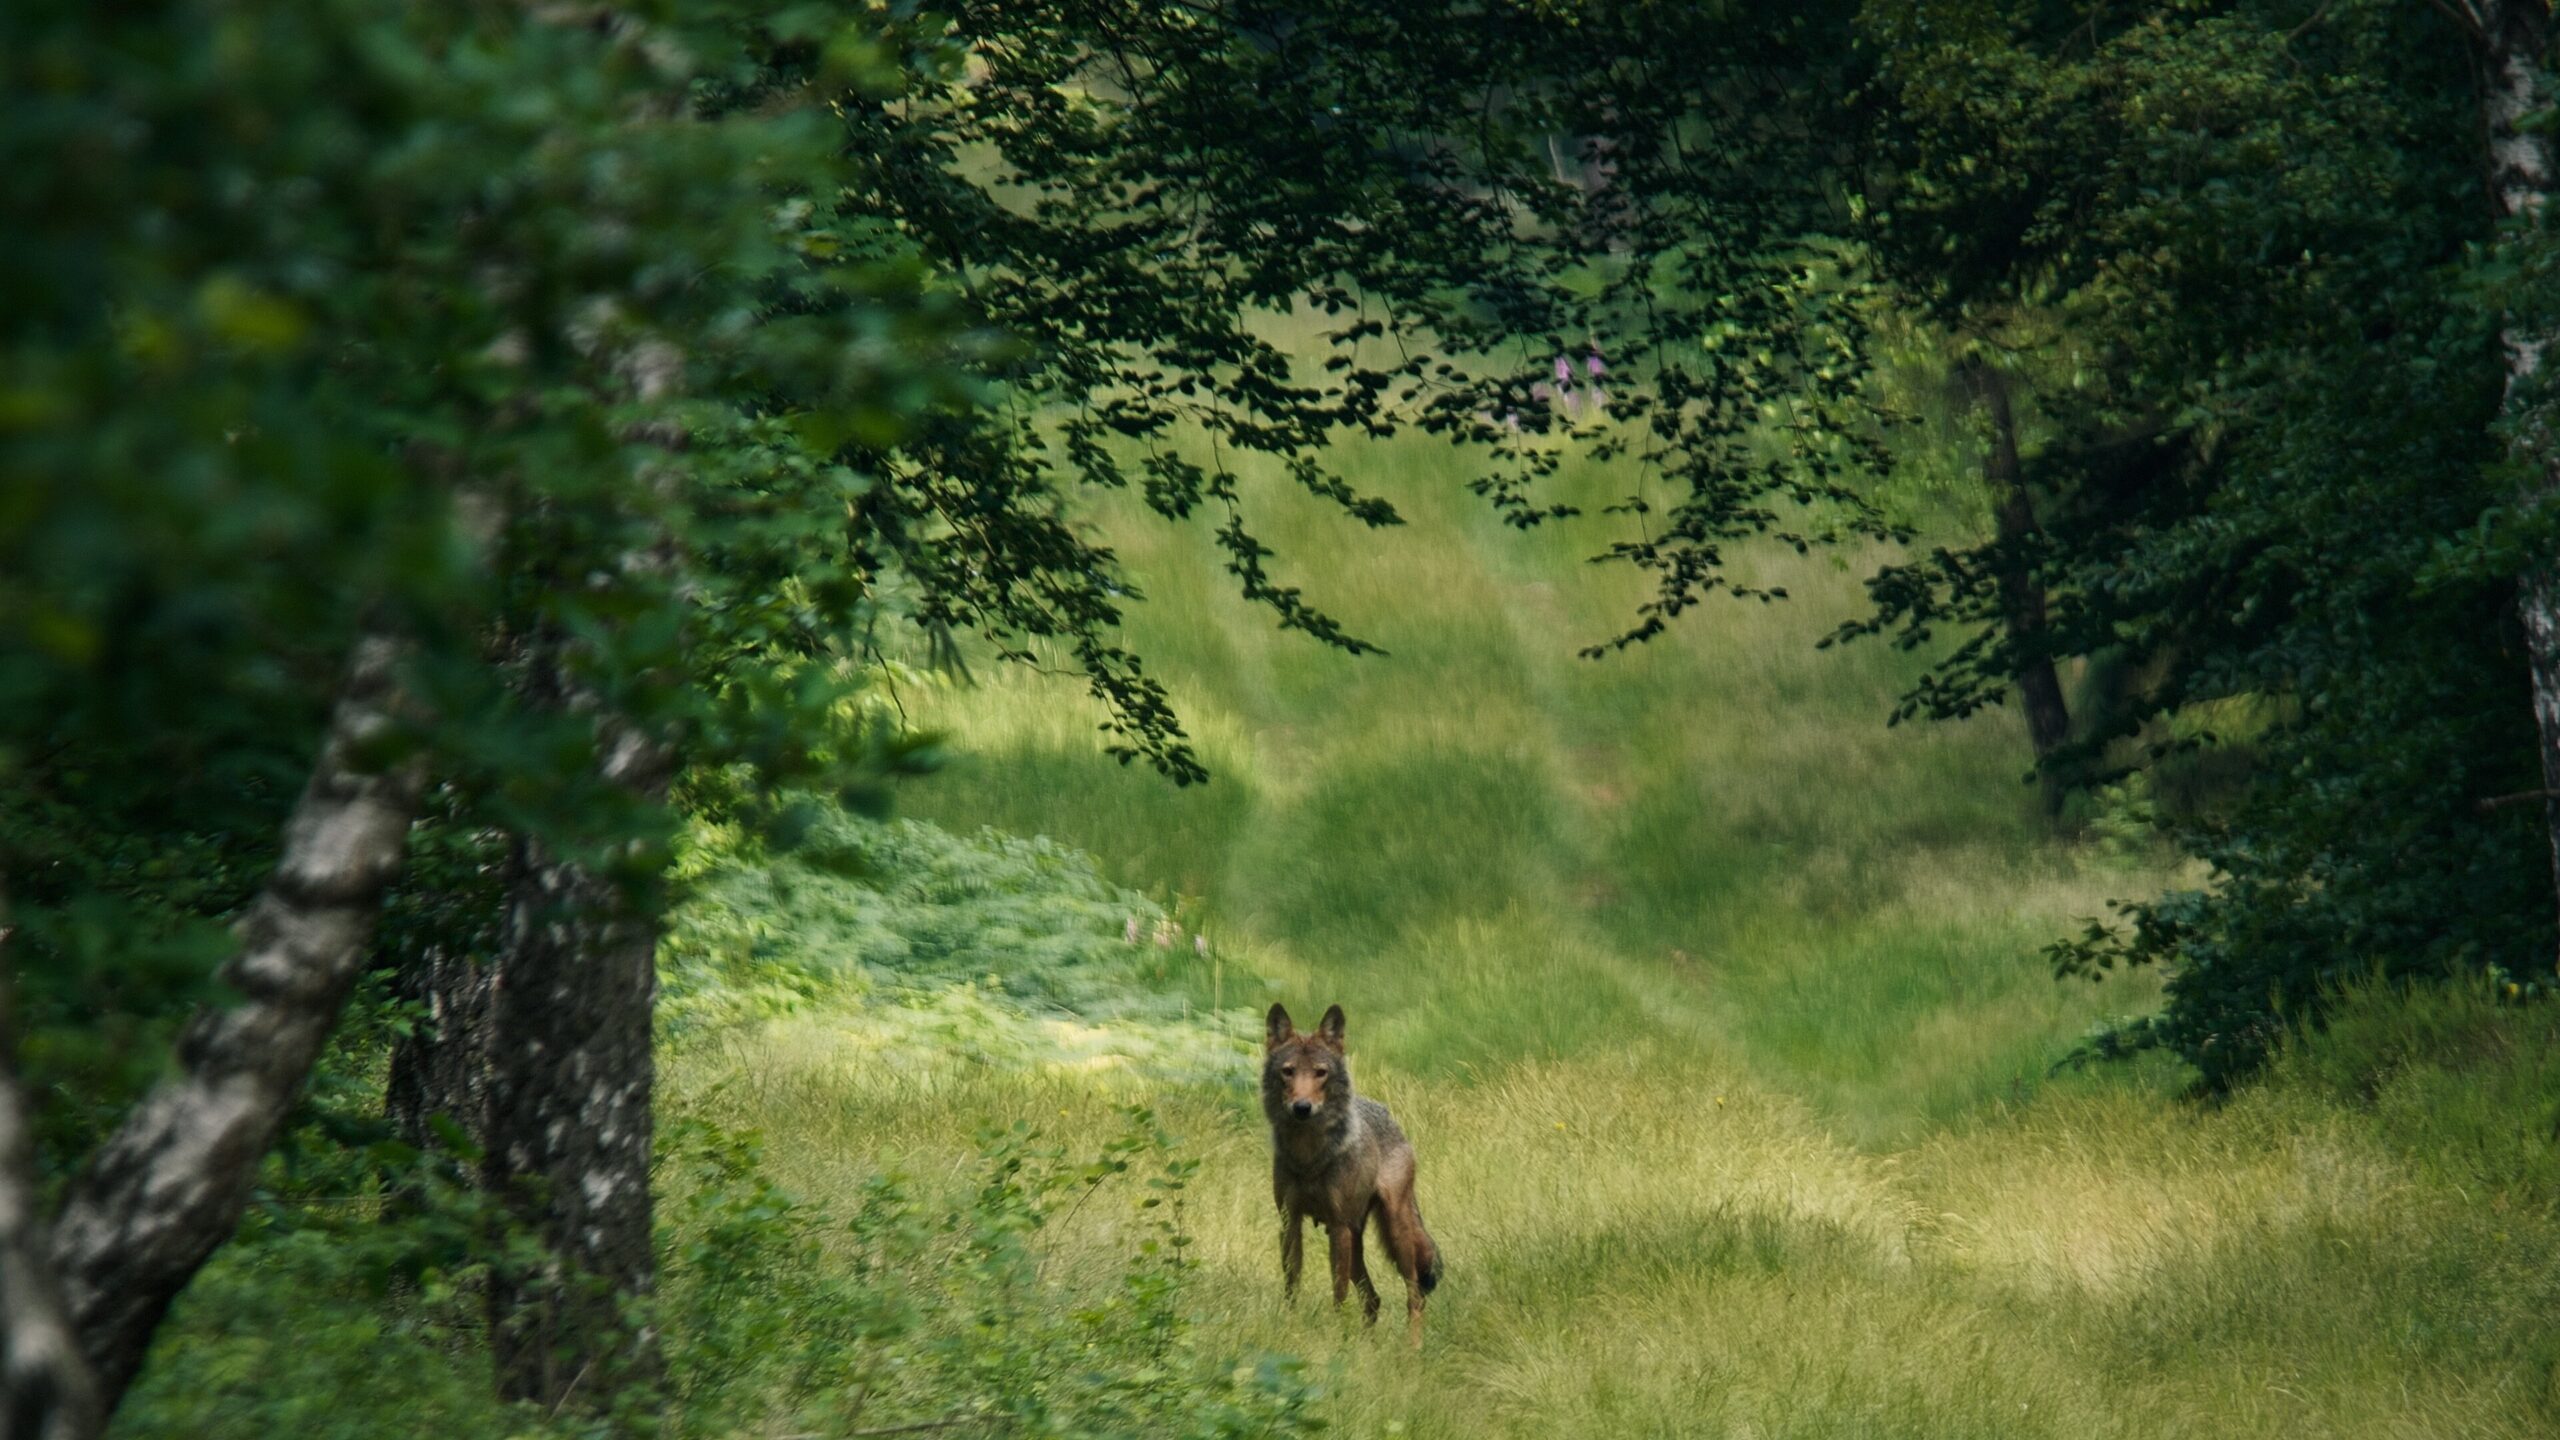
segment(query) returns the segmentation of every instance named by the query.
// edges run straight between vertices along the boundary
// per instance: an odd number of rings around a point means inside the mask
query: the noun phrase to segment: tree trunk
[[[488,1001],[502,886],[475,864],[466,878],[447,874],[438,893],[423,904],[424,920],[398,954],[384,957],[394,971],[394,998],[423,1012],[420,1022],[395,1039],[385,1086],[384,1113],[406,1140],[453,1170],[453,1179],[476,1170],[485,1147]],[[480,556],[498,556],[503,542],[506,512],[495,486],[471,479],[461,458],[445,448],[415,441],[408,450],[411,467],[452,489],[458,526]],[[487,837],[479,815],[430,794],[422,821]],[[440,1116],[460,1131],[469,1151],[455,1156],[434,1122]],[[385,1218],[415,1215],[418,1190],[395,1196]],[[502,666],[514,659],[500,642],[488,651],[491,664]],[[470,853],[494,856],[493,842]]]
[[[2555,158],[2548,132],[2526,128],[2525,121],[2550,105],[2540,80],[2549,37],[2549,13],[2538,0],[2486,0],[2471,9],[2479,24],[2476,50],[2492,199],[2502,219],[2539,223],[2555,181]],[[2528,643],[2533,696],[2545,790],[2560,796],[2560,567],[2546,560],[2519,578],[2519,605]],[[2509,327],[2501,336],[2507,374],[2501,420],[2540,478],[2525,501],[2530,508],[2545,505],[2560,487],[2560,454],[2555,454],[2548,423],[2535,414],[2546,379],[2539,374],[2551,336]],[[2560,798],[2545,802],[2546,827],[2553,860],[2555,904],[2560,904]]]
[[[558,1409],[574,1401],[595,1406],[628,1387],[653,1385],[660,1371],[655,1332],[625,1310],[627,1300],[645,1300],[654,1287],[651,1161],[656,918],[654,896],[528,838],[519,842],[509,893],[504,949],[489,991],[486,1187],[545,1242],[546,1260],[536,1268],[500,1266],[490,1285],[491,1334],[500,1395]],[[534,647],[529,686],[537,703],[596,714],[603,777],[647,802],[662,801],[674,769],[672,749],[600,710],[571,677],[563,646],[556,640]]]
[[[16,1074],[8,978],[0,971],[0,1440],[88,1440],[103,1424],[95,1378],[81,1352],[53,1271],[33,1173],[33,1108]],[[4,904],[0,904],[0,958],[4,958],[9,931]]]
[[[386,889],[400,871],[421,788],[423,760],[413,754],[383,767],[385,747],[398,745],[398,646],[381,636],[360,640],[310,780],[289,816],[277,868],[238,926],[243,946],[222,974],[242,1002],[196,1015],[178,1042],[178,1072],[142,1100],[74,1180],[52,1232],[52,1254],[63,1297],[106,1409],[111,1411],[140,1369],[150,1338],[176,1295],[236,1226],[261,1163],[364,966]]]
[[[1991,365],[1972,365],[1969,378],[1990,423],[1983,473],[1994,503],[2001,568],[1998,578],[2005,624],[2019,661],[2015,672],[2047,814],[2059,812],[2065,779],[2054,769],[2052,757],[2070,739],[2070,716],[2052,659],[2043,650],[2047,625],[2047,597],[2025,553],[2040,530],[2023,478],[2007,378]]]
[[[629,1390],[654,1388],[664,1374],[657,1333],[646,1312],[656,1279],[652,1195],[655,961],[660,905],[657,875],[631,839],[609,870],[533,836],[520,836],[512,859],[501,948],[487,991],[484,1188],[542,1243],[539,1263],[494,1266],[487,1292],[497,1394],[547,1408],[604,1411]],[[579,674],[582,645],[554,623],[536,627],[525,650],[523,691],[532,707],[589,719],[602,779],[652,814],[662,807],[676,768],[676,749]],[[629,425],[622,438],[673,454],[687,449],[690,437],[665,409],[679,394],[686,356],[663,337],[613,335],[614,305],[591,309],[592,337],[574,340],[648,416]],[[674,541],[662,533],[620,556],[621,583],[666,585],[677,565]],[[653,488],[674,482],[674,470],[650,465],[636,480]]]
[[[423,1150],[443,1149],[444,1141],[433,1122],[439,1116],[457,1127],[472,1148],[485,1151],[487,1116],[488,1017],[492,975],[476,955],[438,942],[400,966],[395,984],[395,998],[424,1010],[424,1020],[395,1044],[385,1091],[385,1111],[404,1137]]]

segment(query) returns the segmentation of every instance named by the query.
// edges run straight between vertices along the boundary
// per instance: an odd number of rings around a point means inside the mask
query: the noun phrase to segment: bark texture
[[[68,1312],[109,1411],[129,1386],[171,1301],[237,1225],[258,1168],[366,962],[386,889],[400,871],[421,788],[422,758],[381,763],[399,725],[398,645],[378,635],[359,642],[310,780],[288,818],[277,868],[238,926],[242,947],[222,974],[241,1002],[196,1015],[179,1039],[177,1074],[153,1090],[94,1155],[71,1187],[52,1232],[52,1257]]]
[[[386,1086],[386,1112],[405,1138],[425,1151],[441,1148],[442,1140],[432,1122],[439,1115],[458,1127],[473,1146],[485,1148],[487,1124],[487,1073],[489,1006],[493,975],[477,954],[440,944],[402,965],[395,987],[397,997],[424,1010],[424,1021],[395,1045]]]
[[[500,1267],[489,1288],[490,1325],[499,1394],[547,1406],[599,1408],[619,1391],[656,1385],[663,1371],[656,1332],[630,1308],[651,1296],[655,1279],[650,1167],[653,1139],[655,949],[659,934],[656,876],[635,863],[614,874],[525,836],[514,856],[501,954],[488,994],[485,1186],[544,1242],[545,1260],[538,1268]],[[533,705],[590,718],[602,778],[653,811],[662,804],[678,763],[673,745],[616,708],[578,673],[579,651],[564,634],[539,632],[527,648],[524,690]],[[683,372],[683,355],[667,343],[642,341],[611,358],[619,378],[644,405],[670,398]],[[645,586],[665,584],[676,567],[675,545],[665,536],[622,557],[623,579]],[[671,420],[635,424],[628,438],[673,453],[687,448],[687,434]],[[671,477],[643,474],[644,485]]]
[[[2476,0],[2466,8],[2476,25],[2476,50],[2491,196],[2501,218],[2541,224],[2557,170],[2551,136],[2525,123],[2551,103],[2544,91],[2542,69],[2550,39],[2550,14],[2542,0]],[[2545,789],[2560,797],[2560,566],[2547,559],[2519,578],[2519,605],[2529,649],[2533,696]],[[2511,327],[2501,333],[2506,373],[2502,418],[2540,477],[2527,504],[2546,505],[2560,488],[2560,461],[2546,420],[2537,414],[2548,380],[2539,373],[2552,336]],[[2546,827],[2552,854],[2555,905],[2560,905],[2560,798],[2545,803]]]
[[[486,1184],[543,1243],[547,1258],[537,1267],[501,1267],[490,1285],[491,1330],[499,1394],[553,1408],[599,1402],[628,1386],[653,1384],[660,1372],[655,1333],[626,1314],[626,1301],[648,1297],[654,1286],[651,1161],[656,907],[622,880],[530,839],[519,842],[508,902],[505,947],[488,995]],[[673,750],[614,717],[598,716],[604,778],[653,803],[663,798],[674,768]],[[592,700],[569,680],[565,654],[554,644],[534,654],[536,699],[593,712]]]
[[[2015,672],[2047,813],[2059,811],[2064,779],[2051,768],[2052,756],[2070,740],[2070,717],[2062,686],[2044,643],[2048,622],[2046,593],[2026,555],[2041,530],[2023,478],[2008,379],[1993,367],[1978,364],[1971,369],[1968,379],[1984,410],[1989,429],[1983,472],[1994,503],[2000,554],[2004,557],[1998,579],[2005,626],[2019,659]]]
[[[0,975],[0,1440],[84,1440],[98,1432],[103,1420],[95,1379],[81,1351],[54,1275],[33,1175],[32,1107],[16,1073],[7,979]],[[6,958],[7,922],[0,914],[0,958]]]

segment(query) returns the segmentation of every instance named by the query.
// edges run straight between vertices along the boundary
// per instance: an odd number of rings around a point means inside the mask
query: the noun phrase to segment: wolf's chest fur
[[[1380,1102],[1357,1096],[1318,1123],[1299,1122],[1284,1115],[1272,1116],[1275,1190],[1283,1203],[1324,1223],[1349,1222],[1365,1211],[1377,1188],[1379,1166],[1393,1122]]]

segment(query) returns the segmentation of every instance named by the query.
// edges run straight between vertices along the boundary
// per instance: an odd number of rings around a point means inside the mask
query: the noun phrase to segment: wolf
[[[1344,1053],[1344,1010],[1330,1006],[1313,1035],[1298,1034],[1284,1005],[1274,1004],[1268,1013],[1262,1103],[1272,1131],[1274,1198],[1281,1216],[1284,1294],[1294,1300],[1300,1278],[1304,1220],[1313,1219],[1328,1232],[1335,1305],[1340,1306],[1355,1283],[1362,1294],[1366,1321],[1375,1323],[1382,1303],[1365,1266],[1365,1236],[1370,1219],[1378,1218],[1384,1244],[1407,1286],[1410,1342],[1421,1345],[1424,1304],[1441,1279],[1441,1253],[1425,1227],[1415,1195],[1415,1151],[1384,1105],[1355,1094]]]

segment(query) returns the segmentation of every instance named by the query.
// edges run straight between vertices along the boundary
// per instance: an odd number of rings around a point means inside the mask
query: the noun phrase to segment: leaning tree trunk
[[[2503,219],[2539,225],[2555,180],[2555,158],[2549,132],[2531,122],[2552,103],[2541,82],[2550,35],[2548,9],[2538,0],[2482,0],[2470,10],[2479,27],[2477,56],[2492,200]],[[2555,903],[2560,903],[2560,564],[2547,559],[2520,576],[2519,605],[2527,639],[2545,793],[2546,826],[2553,858]],[[2535,413],[2549,380],[2540,373],[2552,335],[2512,325],[2501,334],[2507,376],[2501,420],[2538,477],[2526,502],[2545,506],[2560,489],[2560,462],[2547,421]]]
[[[310,780],[290,813],[276,870],[239,924],[242,948],[222,973],[242,1002],[197,1014],[179,1039],[177,1073],[151,1092],[92,1156],[65,1198],[51,1235],[54,1271],[105,1408],[111,1411],[141,1367],[151,1337],[173,1299],[236,1226],[258,1169],[365,964],[386,889],[400,871],[421,788],[423,760],[414,754],[381,764],[399,729],[398,645],[373,635],[359,642]]]
[[[486,1184],[544,1244],[539,1266],[502,1266],[492,1278],[489,1301],[499,1394],[557,1409],[574,1402],[591,1406],[659,1376],[656,1334],[627,1307],[650,1296],[655,1276],[650,1185],[656,923],[655,897],[533,839],[524,839],[514,860],[503,949],[489,994]],[[594,715],[604,778],[648,803],[662,800],[673,773],[673,749],[599,708],[592,693],[572,677],[567,649],[556,639],[534,646],[527,685],[535,704]]]
[[[82,1354],[53,1271],[33,1170],[33,1108],[16,1073],[8,976],[0,970],[0,1440],[88,1440],[102,1423],[95,1377]],[[0,905],[0,961],[5,961],[9,929],[4,905]]]
[[[2054,767],[2054,756],[2070,739],[2070,715],[2047,645],[2047,598],[2030,554],[2040,530],[2022,472],[2008,380],[1995,367],[1976,363],[1968,376],[1990,422],[1983,474],[1994,501],[2000,569],[1997,577],[2005,625],[2017,660],[2015,672],[2047,814],[2059,812],[2065,779]]]

